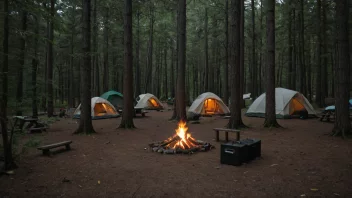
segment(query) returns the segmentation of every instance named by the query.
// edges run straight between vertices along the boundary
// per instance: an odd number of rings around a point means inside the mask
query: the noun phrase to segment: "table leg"
[[[236,135],[236,140],[239,141],[240,139],[240,132],[237,132]]]
[[[229,140],[228,136],[228,132],[225,132],[225,139],[227,143],[229,141],[228,138]]]
[[[219,131],[215,131],[216,135],[216,141],[219,142]]]

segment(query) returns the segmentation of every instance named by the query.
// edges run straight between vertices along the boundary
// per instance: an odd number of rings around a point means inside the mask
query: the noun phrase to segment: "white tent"
[[[307,115],[317,115],[314,109],[307,99],[306,99],[304,95],[296,91],[291,90],[282,88],[275,88],[276,114],[276,118],[289,118],[296,115],[300,115],[305,112]],[[252,104],[247,111],[246,115],[250,117],[265,117],[266,94],[264,93],[258,97]]]
[[[134,107],[136,108],[140,108],[150,110],[159,110],[163,109],[163,105],[162,104],[157,97],[152,94],[148,93],[144,94],[139,95],[136,99],[137,103],[138,104]]]
[[[108,101],[102,98],[98,97],[93,97],[91,100],[91,113],[92,119],[99,119],[108,118],[119,117],[119,115],[116,110],[114,106]],[[79,118],[81,113],[81,104],[80,104],[73,114],[73,118]]]
[[[187,111],[190,113],[201,115],[205,115],[222,114],[226,114],[231,113],[229,109],[219,97],[215,94],[210,92],[206,92],[198,96]]]

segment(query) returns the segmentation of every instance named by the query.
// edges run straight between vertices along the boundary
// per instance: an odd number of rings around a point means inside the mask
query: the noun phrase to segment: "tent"
[[[216,94],[209,92],[205,92],[197,97],[188,110],[189,113],[199,115],[205,115],[222,114],[226,114],[230,113],[230,111],[226,105],[224,103]]]
[[[304,95],[296,91],[283,88],[275,88],[276,114],[276,118],[288,118],[293,117],[296,115],[300,116],[307,115],[316,116],[316,113],[314,109],[307,99],[306,99]],[[258,97],[251,105],[245,114],[250,117],[265,117],[266,94],[264,93]]]
[[[119,115],[113,105],[108,101],[100,97],[93,97],[91,100],[91,113],[92,119],[101,119],[108,118],[119,117]],[[81,110],[81,104],[80,104],[73,114],[73,118],[80,118]]]
[[[100,97],[105,99],[111,103],[115,108],[117,110],[122,109],[123,105],[123,95],[120,93],[116,91],[111,90],[107,92],[106,92],[100,96]]]
[[[141,108],[139,109],[155,110],[159,110],[163,109],[163,105],[162,104],[157,97],[152,94],[148,93],[144,94],[142,94],[137,97],[136,99],[137,103],[135,107],[136,109]]]

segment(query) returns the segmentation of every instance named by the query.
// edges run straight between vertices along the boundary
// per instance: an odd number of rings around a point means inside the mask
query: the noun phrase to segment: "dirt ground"
[[[189,130],[196,139],[207,141],[214,145],[216,149],[191,155],[171,155],[154,153],[147,149],[149,143],[166,139],[174,134],[177,123],[168,121],[171,116],[171,111],[147,113],[147,117],[135,118],[135,125],[139,128],[134,130],[126,130],[116,129],[122,118],[109,119],[94,121],[94,126],[98,133],[90,136],[71,134],[77,128],[77,124],[74,120],[67,118],[54,123],[46,134],[27,134],[26,138],[35,137],[41,140],[41,144],[45,144],[68,140],[73,140],[71,151],[59,153],[51,157],[42,156],[41,152],[34,148],[29,149],[28,153],[20,158],[17,162],[19,166],[14,175],[0,176],[0,197],[154,197],[333,197],[352,197],[352,140],[343,140],[339,138],[334,138],[327,135],[332,129],[333,123],[323,123],[316,119],[299,120],[301,119],[279,120],[284,129],[264,129],[262,126],[264,119],[243,117],[244,123],[250,127],[241,134],[242,138],[258,138],[262,140],[262,158],[238,167],[220,164],[220,144],[214,141],[215,135],[212,128],[224,126],[229,121],[220,117],[202,118],[199,124],[188,124]],[[230,138],[235,139],[234,133]]]

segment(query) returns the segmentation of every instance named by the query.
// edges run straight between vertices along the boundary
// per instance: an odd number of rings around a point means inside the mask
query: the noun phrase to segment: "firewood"
[[[160,146],[163,147],[175,141],[179,141],[181,138],[178,136],[174,136],[172,139],[161,144]]]

